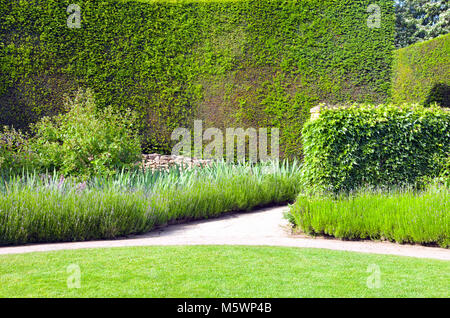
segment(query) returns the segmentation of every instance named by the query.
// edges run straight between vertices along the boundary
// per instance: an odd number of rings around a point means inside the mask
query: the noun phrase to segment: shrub
[[[28,136],[24,134],[20,131],[6,126],[0,133],[0,170],[4,172],[6,171],[16,173],[25,170],[32,169],[35,163],[33,154],[30,150],[29,145]]]
[[[63,93],[79,86],[93,90],[99,108],[111,105],[117,112],[129,108],[137,112],[146,151],[171,151],[170,133],[177,127],[191,127],[194,119],[203,119],[208,127],[280,127],[281,151],[288,156],[301,155],[300,133],[311,107],[321,101],[332,103],[347,101],[382,102],[389,96],[394,44],[394,9],[392,0],[287,0],[196,1],[192,0],[125,1],[121,0],[98,1],[82,0],[75,1],[81,8],[81,29],[71,29],[67,27],[69,1],[51,0],[9,0],[0,3],[1,20],[0,68],[0,103],[5,114],[0,122],[24,128],[37,117],[58,112]],[[367,11],[370,5],[375,3],[381,7],[381,28],[368,28],[367,23],[372,13]]]
[[[450,157],[446,157],[448,158],[440,158],[436,161],[436,165],[438,172],[439,170],[438,177],[434,180],[432,181],[437,182],[439,182],[443,184],[448,187],[450,187]]]
[[[120,114],[116,113],[109,107],[97,112],[91,91],[79,91],[73,100],[68,98],[65,105],[66,113],[52,117],[45,117],[33,127],[35,134],[32,148],[37,155],[41,167],[48,170],[57,170],[66,175],[85,175],[111,173],[116,169],[131,168],[140,160],[141,152],[139,139],[133,125],[135,121],[135,115],[129,111],[125,111]]]
[[[393,79],[393,88],[392,98],[395,103],[419,103],[425,105],[429,105],[435,102],[444,107],[450,107],[450,61],[448,57],[450,50],[450,33],[435,39],[413,45],[396,51],[395,53]]]
[[[450,191],[448,187],[440,186],[432,186],[421,192],[417,192],[411,189],[385,191],[367,190],[360,190],[350,194],[341,194],[337,196],[308,196],[301,194],[294,205],[290,209],[290,220],[305,232],[310,234],[329,235],[339,238],[352,239],[381,239],[405,243],[438,244],[444,247],[450,247],[450,217],[448,211],[450,211]]]
[[[308,122],[304,127],[303,140],[305,152],[304,169],[304,184],[309,187],[315,187],[321,191],[325,190],[336,192],[352,190],[361,186],[382,186],[412,184],[419,182],[421,178],[426,177],[435,178],[439,173],[435,163],[440,157],[442,161],[450,156],[450,113],[436,107],[426,108],[419,106],[405,106],[400,107],[389,105],[371,106],[355,105],[349,108],[327,109],[322,112],[319,119]]]

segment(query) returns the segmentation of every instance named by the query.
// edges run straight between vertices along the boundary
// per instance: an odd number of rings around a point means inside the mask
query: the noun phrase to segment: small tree
[[[101,111],[97,110],[92,93],[89,90],[85,91],[79,90],[74,99],[66,98],[65,113],[54,117],[45,117],[32,127],[35,134],[33,142],[33,149],[36,153],[41,167],[45,169],[61,171],[64,175],[76,175],[109,174],[113,173],[115,169],[130,168],[134,166],[140,158],[141,154],[140,140],[134,128],[136,117],[129,109],[121,114],[115,113],[110,106]]]

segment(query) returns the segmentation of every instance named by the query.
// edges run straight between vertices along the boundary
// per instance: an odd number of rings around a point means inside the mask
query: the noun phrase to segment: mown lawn
[[[142,247],[80,250],[0,256],[0,297],[7,297],[449,297],[450,275],[450,262],[445,261],[311,249],[268,247],[251,247],[209,246],[185,247]],[[80,288],[68,288],[68,283],[76,287],[76,267],[80,269]]]

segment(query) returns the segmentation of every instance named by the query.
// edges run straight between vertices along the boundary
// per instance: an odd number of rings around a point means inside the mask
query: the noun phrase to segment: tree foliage
[[[450,8],[448,0],[396,0],[396,26],[397,30],[396,43],[396,47],[405,47],[415,43],[434,38],[440,35],[449,33],[450,27]]]

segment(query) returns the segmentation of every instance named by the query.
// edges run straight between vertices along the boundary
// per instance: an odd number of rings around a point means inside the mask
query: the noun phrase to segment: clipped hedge
[[[70,29],[66,25],[70,0],[24,1],[1,1],[0,86],[1,124],[11,124],[22,129],[42,116],[59,112],[64,95],[79,87],[92,89],[100,108],[110,105],[119,110],[130,108],[140,113],[142,134],[146,151],[166,151],[170,149],[170,134],[175,127],[191,127],[194,118],[203,119],[208,127],[281,127],[282,150],[287,156],[301,153],[300,137],[303,124],[309,116],[309,108],[321,101],[331,103],[346,101],[382,102],[389,96],[394,44],[394,16],[392,0],[330,0],[318,1],[314,0],[170,1],[96,1],[78,0],[81,10],[81,29]],[[368,28],[367,21],[373,13],[366,11],[371,3],[381,6],[381,28]]]
[[[352,190],[361,186],[385,186],[415,184],[427,177],[431,178],[439,175],[442,167],[436,163],[443,162],[450,156],[450,112],[435,107],[427,108],[420,106],[399,106],[381,105],[376,107],[356,105],[348,108],[324,109],[319,118],[309,122],[304,126],[303,137],[305,158],[304,163],[304,181],[309,188],[314,187],[318,190],[325,190],[335,192]]]
[[[393,76],[393,89],[392,98],[395,103],[400,103],[409,102],[429,105],[435,102],[444,107],[450,107],[450,34],[448,34],[431,40],[413,45],[396,51],[395,58]]]

